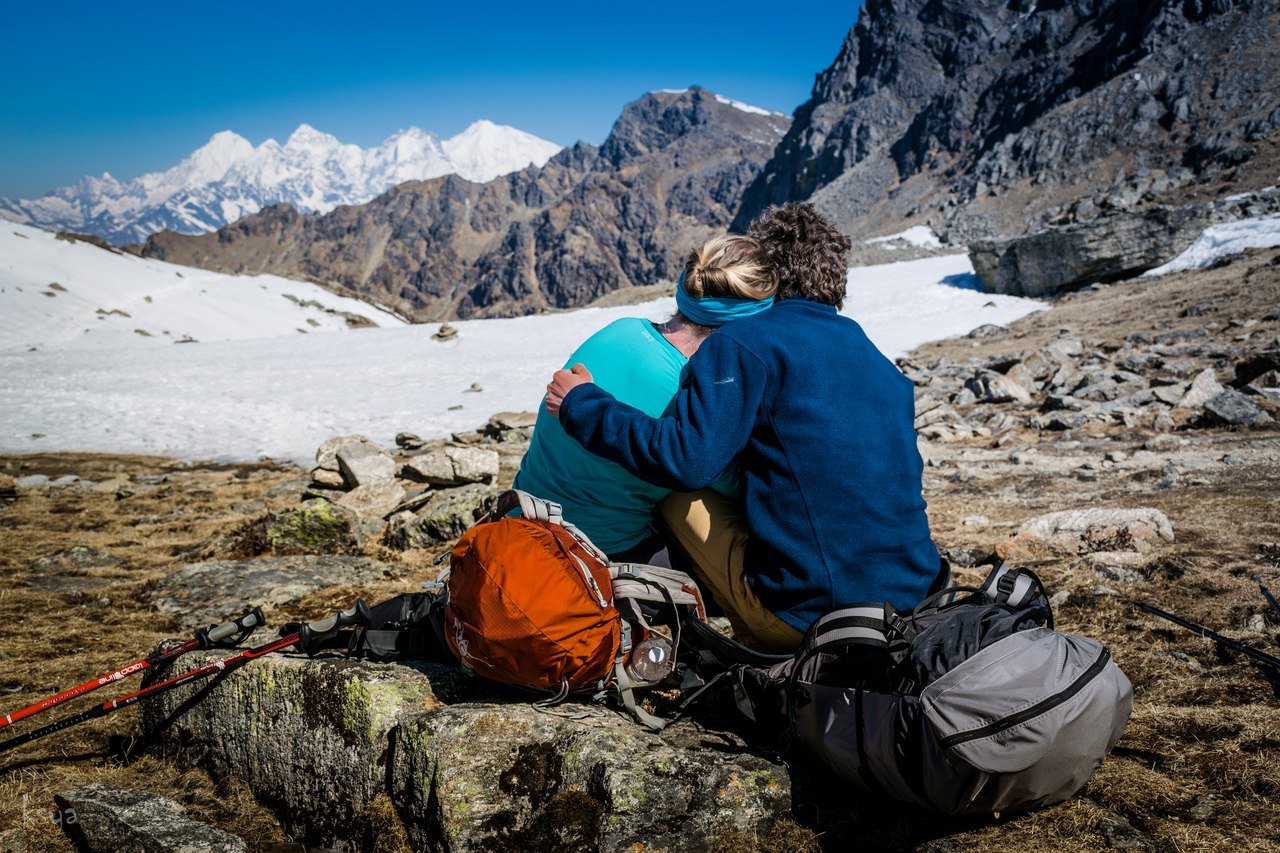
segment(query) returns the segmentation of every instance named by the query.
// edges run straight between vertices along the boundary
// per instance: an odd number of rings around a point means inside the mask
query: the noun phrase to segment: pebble
[[[971,515],[963,518],[961,522],[962,526],[987,526],[990,522],[988,517],[981,515]]]
[[[1230,465],[1244,465],[1248,461],[1243,457],[1236,454],[1226,454],[1220,460],[1223,464]]]

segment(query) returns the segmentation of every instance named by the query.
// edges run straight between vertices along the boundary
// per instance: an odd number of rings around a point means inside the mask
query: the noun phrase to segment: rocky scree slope
[[[1011,235],[1156,202],[1183,203],[1272,185],[1279,171],[1276,147],[1280,116],[1280,16],[1274,4],[1255,0],[1164,0],[1160,2],[993,0],[869,0],[833,64],[818,76],[810,100],[797,109],[787,137],[745,194],[733,226],[741,228],[769,204],[808,198],[852,235],[869,237],[923,221],[954,245],[978,238]]]
[[[546,309],[574,307],[621,288],[676,279],[685,254],[700,241],[727,229],[742,193],[787,131],[786,116],[747,111],[696,87],[683,92],[653,92],[628,105],[599,149],[582,142],[555,155],[543,168],[531,168],[479,185],[455,176],[401,185],[366,204],[339,208],[322,216],[308,216],[281,204],[207,235],[194,238],[166,232],[151,237],[141,252],[146,256],[227,272],[265,272],[316,280],[363,294],[419,320],[522,315]]]

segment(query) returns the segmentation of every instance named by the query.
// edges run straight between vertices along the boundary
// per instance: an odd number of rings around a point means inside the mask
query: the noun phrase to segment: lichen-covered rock
[[[429,501],[414,517],[400,521],[390,531],[387,540],[391,546],[403,550],[432,547],[455,539],[463,534],[493,507],[499,492],[495,487],[481,485],[469,485],[455,489],[433,492]]]
[[[386,766],[393,728],[405,717],[438,706],[426,667],[364,663],[343,659],[315,659],[277,654],[258,660],[213,682],[205,680],[160,695],[141,706],[141,723],[145,734],[159,738],[162,746],[182,763],[199,765],[216,776],[234,775],[244,780],[262,801],[274,804],[285,830],[308,844],[346,850],[371,849],[377,821],[370,811],[375,799],[386,790]],[[176,672],[202,665],[226,652],[184,655]]]
[[[487,448],[458,446],[447,446],[427,453],[411,460],[404,466],[403,473],[407,476],[435,486],[454,486],[472,483],[490,483],[499,473],[500,460],[498,452]]]
[[[182,630],[201,628],[239,615],[252,606],[274,607],[294,602],[319,589],[336,585],[358,585],[401,573],[398,567],[363,557],[330,555],[307,555],[284,557],[268,557],[242,561],[216,561],[188,565],[161,579],[145,595],[147,601],[158,610],[173,617]]]
[[[1025,522],[1013,536],[996,547],[997,555],[1004,560],[1036,559],[1054,555],[1129,551],[1146,552],[1161,544],[1175,540],[1173,530],[1167,516],[1153,508],[1117,509],[1098,508],[1050,513]]]
[[[57,793],[55,797],[60,825],[82,850],[92,853],[118,853],[122,851],[144,851],[148,853],[247,853],[248,847],[243,839],[187,817],[184,808],[173,800],[148,791],[119,787],[102,782],[94,782],[80,788]]]
[[[731,827],[752,831],[790,809],[790,778],[784,765],[753,755],[728,735],[709,741],[690,725],[677,725],[661,735],[650,733],[620,715],[604,710],[577,720],[542,713],[529,705],[459,705],[404,720],[397,731],[391,776],[392,794],[415,849],[486,850],[498,849],[673,850],[705,849],[719,832]]]
[[[359,526],[356,514],[351,510],[325,499],[315,498],[304,501],[299,507],[269,518],[265,524],[264,537],[271,552],[278,555],[305,554],[334,554],[351,553],[357,550],[360,544]]]

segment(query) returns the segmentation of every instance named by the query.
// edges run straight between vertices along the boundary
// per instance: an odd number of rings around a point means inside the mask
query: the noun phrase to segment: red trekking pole
[[[241,643],[258,627],[265,625],[265,618],[260,607],[219,626],[211,626],[196,633],[194,637],[167,651],[157,652],[146,658],[134,662],[113,672],[88,681],[0,718],[0,729],[124,678],[138,671],[158,668],[193,650],[220,647],[231,648]]]
[[[336,635],[340,629],[348,626],[367,624],[370,619],[369,608],[361,599],[347,610],[322,620],[302,625],[297,631],[258,647],[237,652],[230,656],[91,708],[81,713],[58,721],[31,732],[0,742],[0,753],[50,734],[92,719],[96,719],[150,697],[214,674],[233,670],[253,660],[297,644],[304,648],[313,647]]]

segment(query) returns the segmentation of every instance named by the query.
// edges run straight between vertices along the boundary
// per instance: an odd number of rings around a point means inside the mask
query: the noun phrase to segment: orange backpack
[[[617,693],[626,709],[647,725],[661,729],[662,722],[635,707],[628,661],[631,650],[650,637],[647,616],[664,606],[705,616],[697,587],[687,575],[668,569],[627,564],[613,566],[585,535],[563,520],[559,506],[513,489],[500,496],[496,508],[461,538],[452,551],[447,581],[448,598],[444,616],[444,636],[452,652],[476,674],[503,683],[551,693],[555,702],[574,692]],[[679,643],[679,612],[674,612],[672,653],[667,670],[674,668],[674,649]],[[521,517],[507,517],[518,505]]]

